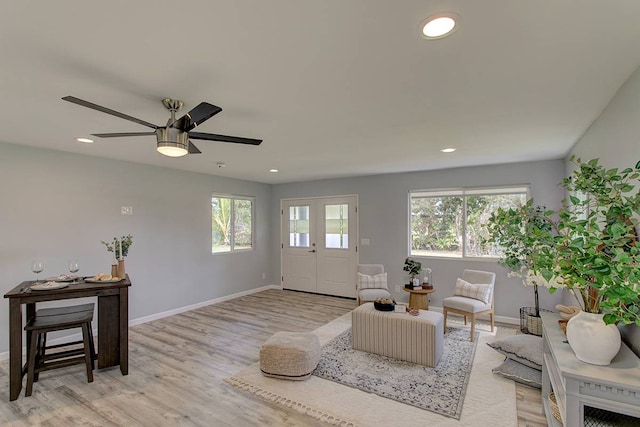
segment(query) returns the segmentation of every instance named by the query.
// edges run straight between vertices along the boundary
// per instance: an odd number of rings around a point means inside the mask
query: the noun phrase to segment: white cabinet
[[[553,416],[548,403],[548,395],[552,390],[555,395],[565,427],[581,427],[585,425],[585,416],[595,412],[609,411],[616,414],[607,414],[620,420],[620,425],[629,425],[640,426],[640,359],[623,343],[620,351],[609,366],[598,366],[581,362],[576,358],[558,324],[559,316],[553,313],[541,313],[543,325],[544,353],[542,373],[542,401],[549,426],[562,426]],[[586,425],[618,425],[615,420],[605,423],[594,419]],[[594,342],[594,347],[599,344]]]

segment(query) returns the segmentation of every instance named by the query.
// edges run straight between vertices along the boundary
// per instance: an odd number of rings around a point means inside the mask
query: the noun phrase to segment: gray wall
[[[0,227],[0,285],[4,294],[22,281],[35,278],[30,269],[32,259],[41,258],[46,266],[40,278],[67,273],[68,258],[78,258],[83,275],[110,271],[111,258],[100,241],[127,234],[133,234],[133,242],[125,265],[133,284],[130,293],[130,319],[135,319],[252,289],[269,284],[272,263],[270,252],[271,189],[269,185],[129,163],[0,143]],[[232,193],[256,196],[256,247],[253,252],[211,255],[211,195],[215,192]],[[0,306],[0,354],[8,350],[8,300],[3,299]],[[133,206],[134,216],[124,216],[120,214],[120,206]],[[268,273],[264,281],[261,273]]]
[[[621,88],[604,111],[573,148],[572,153],[585,160],[599,158],[601,164],[608,168],[620,168],[633,167],[640,159],[640,68],[638,68]],[[623,328],[623,336],[628,344],[634,349],[635,353],[640,355],[640,328],[633,326]],[[567,170],[571,169],[569,164]]]
[[[523,184],[530,183],[535,203],[557,209],[564,194],[562,188],[558,186],[564,175],[564,160],[550,161],[463,168],[339,179],[275,185],[272,194],[272,212],[279,212],[281,199],[354,194],[359,195],[359,237],[369,239],[370,246],[359,246],[360,263],[383,263],[388,274],[389,284],[395,298],[400,301],[408,301],[408,294],[403,291],[395,292],[395,285],[404,283],[405,275],[402,269],[403,262],[408,253],[408,194],[409,190]],[[417,258],[423,262],[423,266],[432,268],[436,292],[430,296],[433,307],[440,307],[443,298],[452,295],[455,282],[465,268],[497,272],[496,291],[496,315],[514,318],[519,318],[519,308],[533,306],[533,289],[522,285],[521,279],[507,277],[507,270],[495,261],[471,261]],[[274,254],[272,270],[276,272],[280,271],[280,218],[274,215],[271,219],[271,246]],[[544,287],[540,291],[542,308],[553,309],[561,299],[559,292],[550,296]]]

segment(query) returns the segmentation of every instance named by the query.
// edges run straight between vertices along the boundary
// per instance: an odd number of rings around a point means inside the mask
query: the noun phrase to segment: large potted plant
[[[640,196],[636,187],[640,179],[640,161],[634,168],[618,169],[605,169],[596,159],[586,162],[572,156],[575,169],[571,176],[563,180],[562,184],[569,194],[558,211],[533,207],[533,200],[521,209],[498,210],[489,222],[490,241],[501,245],[510,241],[517,243],[515,249],[507,247],[503,263],[514,270],[524,267],[528,278],[534,278],[549,286],[551,292],[562,286],[574,295],[585,313],[596,315],[590,317],[595,324],[609,325],[634,323],[640,327],[639,305],[640,281],[640,246],[636,245],[636,229],[640,212]],[[606,329],[619,335],[608,345],[593,346],[593,336],[587,344],[587,355],[584,354],[577,339],[582,337],[575,327],[579,323],[577,315],[568,323],[567,334],[570,343],[578,359],[597,364],[608,364],[618,351],[620,336],[614,325]],[[590,355],[597,348],[610,347],[611,358],[595,358]]]
[[[521,326],[521,331],[542,336],[538,285],[547,286],[553,293],[559,285],[554,277],[548,280],[544,278],[536,268],[534,256],[543,248],[554,244],[554,236],[552,223],[544,216],[546,208],[539,206],[533,207],[533,200],[529,200],[526,204],[520,207],[507,209],[500,208],[492,214],[485,225],[488,232],[488,238],[484,239],[484,244],[488,244],[502,249],[503,255],[500,262],[511,270],[510,277],[520,277],[525,286],[532,286],[534,290],[534,307],[524,307],[520,308]]]

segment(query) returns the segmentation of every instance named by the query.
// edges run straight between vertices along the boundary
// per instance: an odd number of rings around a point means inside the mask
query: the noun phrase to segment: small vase
[[[121,279],[124,279],[126,275],[125,268],[124,259],[120,259],[118,260],[117,269],[117,277]]]
[[[117,276],[118,274],[118,270],[117,272],[118,265],[116,264],[112,264],[111,267],[111,276]]]
[[[599,365],[609,365],[618,352],[621,346],[621,338],[619,330],[614,324],[606,325],[603,320],[604,314],[590,313],[582,311],[570,319],[567,324],[566,333],[567,339],[577,358],[582,361],[590,364]]]

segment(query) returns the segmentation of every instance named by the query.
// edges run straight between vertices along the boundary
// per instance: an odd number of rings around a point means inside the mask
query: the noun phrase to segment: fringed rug
[[[486,342],[496,340],[515,333],[514,329],[498,327],[493,334],[481,330],[464,400],[464,406],[459,420],[351,387],[313,375],[307,381],[290,381],[264,377],[259,370],[259,363],[255,363],[224,381],[246,392],[250,393],[287,410],[294,410],[329,424],[343,426],[401,425],[405,427],[422,427],[432,425],[440,427],[467,426],[513,427],[517,425],[515,386],[513,382],[492,374],[491,369],[503,361],[503,357],[486,345]],[[351,314],[349,313],[313,331],[324,345],[351,327]],[[469,327],[461,326],[468,336]]]
[[[323,347],[320,362],[314,375],[384,397],[457,419],[460,417],[476,348],[478,333],[474,342],[469,341],[469,331],[448,327],[444,337],[443,354],[438,364],[434,368],[399,360],[389,357],[352,349],[351,341],[351,328],[344,332]]]

